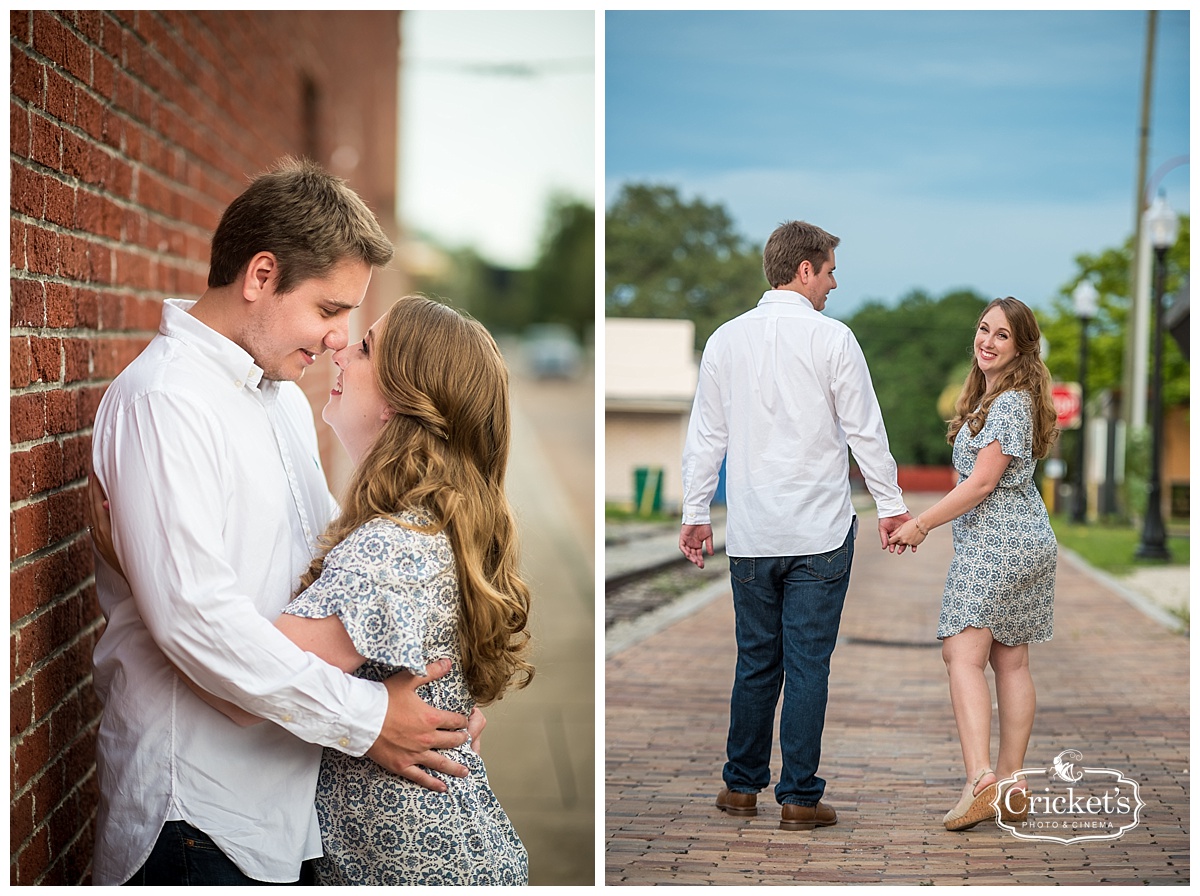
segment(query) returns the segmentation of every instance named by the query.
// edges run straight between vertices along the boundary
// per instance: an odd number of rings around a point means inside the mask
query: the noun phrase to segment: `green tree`
[[[1080,372],[1081,325],[1074,310],[1073,291],[1083,279],[1090,278],[1099,295],[1097,316],[1089,323],[1087,385],[1089,404],[1107,390],[1120,398],[1123,387],[1123,372],[1132,301],[1128,295],[1133,254],[1132,236],[1121,247],[1104,249],[1096,254],[1079,254],[1075,260],[1079,271],[1054,296],[1049,312],[1039,316],[1043,334],[1050,346],[1046,362],[1056,381],[1079,382]],[[1145,482],[1149,466],[1149,436],[1145,430],[1127,433],[1123,504],[1126,513],[1145,506]],[[1163,333],[1163,407],[1187,404],[1190,399],[1190,366],[1174,339],[1167,333]],[[1168,305],[1186,278],[1190,267],[1190,217],[1182,216],[1177,243],[1167,252],[1167,275],[1164,305]],[[1070,465],[1077,455],[1079,431],[1063,432],[1060,450]],[[1149,338],[1153,338],[1153,318],[1151,314]],[[1070,480],[1076,474],[1069,467],[1067,475]]]
[[[697,199],[685,202],[673,186],[631,184],[625,185],[606,213],[605,278],[605,310],[611,316],[688,319],[696,324],[696,347],[701,348],[718,325],[752,307],[766,285],[762,272],[760,252],[734,231],[731,218],[722,206]]]
[[[1090,278],[1100,294],[1098,316],[1089,323],[1088,356],[1088,390],[1091,397],[1105,390],[1120,392],[1131,302],[1128,296],[1133,250],[1131,237],[1120,248],[1108,248],[1095,255],[1081,254],[1075,258],[1079,272],[1053,298],[1049,312],[1040,316],[1043,333],[1050,346],[1047,364],[1055,379],[1061,381],[1079,381],[1081,326],[1073,306],[1073,291],[1083,279]],[[1190,396],[1189,364],[1173,339],[1164,333],[1163,396],[1166,407],[1186,403]],[[1188,274],[1190,261],[1190,217],[1181,217],[1178,241],[1167,253],[1166,303],[1170,302]]]
[[[581,340],[586,341],[594,324],[595,304],[595,213],[593,206],[557,197],[551,202],[539,257],[531,273],[529,282],[530,304],[528,323],[537,322],[561,323],[570,326]]]
[[[414,285],[416,291],[442,300],[469,313],[494,332],[513,331],[523,327],[529,316],[528,288],[524,281],[528,273],[496,267],[487,262],[473,248],[464,247],[452,250],[443,250],[446,259],[433,272],[416,277]]]
[[[987,300],[972,291],[952,291],[936,301],[920,289],[908,293],[894,308],[875,301],[860,307],[846,322],[863,348],[886,425],[892,454],[900,464],[941,465],[950,463],[951,448],[946,441],[946,417],[938,409],[939,398],[947,388],[960,386],[970,363],[975,323]]]
[[[554,322],[567,324],[583,340],[595,320],[595,210],[589,205],[555,197],[549,205],[538,257],[532,269],[518,270],[498,267],[485,260],[471,246],[442,251],[446,260],[433,272],[417,278],[415,286],[418,291],[447,301],[467,311],[494,332],[519,334],[534,322]]]

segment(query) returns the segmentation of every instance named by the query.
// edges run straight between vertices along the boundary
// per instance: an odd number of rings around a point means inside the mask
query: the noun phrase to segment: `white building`
[[[662,471],[662,498],[664,509],[678,509],[682,503],[681,460],[687,426],[696,386],[698,369],[694,347],[694,324],[685,320],[605,318],[605,501],[632,505],[635,495],[635,471],[640,468]]]

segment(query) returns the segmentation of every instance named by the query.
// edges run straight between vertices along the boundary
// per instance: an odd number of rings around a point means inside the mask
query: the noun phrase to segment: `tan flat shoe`
[[[996,796],[997,782],[990,783],[978,794],[973,793],[984,776],[995,773],[991,768],[985,768],[976,774],[957,805],[946,814],[943,821],[947,830],[956,831],[966,830],[987,819],[996,816],[992,804]]]

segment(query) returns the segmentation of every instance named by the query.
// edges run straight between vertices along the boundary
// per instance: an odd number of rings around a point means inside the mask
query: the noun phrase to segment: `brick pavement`
[[[895,557],[879,550],[871,518],[863,524],[838,647],[833,658],[821,775],[829,782],[825,799],[839,811],[839,825],[811,832],[780,832],[771,790],[760,795],[760,816],[748,820],[725,816],[712,805],[720,777],[735,652],[732,609],[726,595],[610,658],[606,664],[606,775],[605,882],[610,885],[665,884],[1019,884],[1189,884],[1189,640],[1149,619],[1079,568],[1059,558],[1055,640],[1030,648],[1039,706],[1026,764],[1047,765],[1062,749],[1079,749],[1086,765],[1116,768],[1139,783],[1144,803],[1140,824],[1118,840],[1068,844],[1022,840],[988,822],[964,833],[946,832],[940,818],[956,799],[964,778],[940,651],[934,637],[943,579],[951,552],[949,528],[937,529],[916,556]]]

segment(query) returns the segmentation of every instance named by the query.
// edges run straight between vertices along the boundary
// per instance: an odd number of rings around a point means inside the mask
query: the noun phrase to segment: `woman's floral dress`
[[[953,448],[953,463],[963,481],[973,471],[979,450],[998,440],[1003,452],[1012,458],[994,491],[976,507],[952,521],[954,556],[947,575],[937,637],[947,638],[969,627],[990,629],[994,639],[1009,646],[1052,639],[1057,544],[1044,503],[1032,478],[1036,462],[1032,456],[1032,398],[1026,391],[1007,391],[997,396],[978,435],[972,436],[967,425],[958,431]]]
[[[325,855],[317,863],[317,881],[324,885],[525,885],[528,881],[526,850],[490,787],[482,760],[468,745],[446,754],[469,769],[468,778],[458,778],[432,773],[447,783],[447,793],[432,792],[384,769],[370,759],[353,757],[329,748],[324,750],[315,798]],[[460,595],[453,554],[446,533],[427,534],[389,520],[377,519],[364,524],[328,553],[321,576],[284,610],[289,614],[311,618],[339,615],[357,650],[368,661],[354,674],[379,681],[402,669],[422,676],[429,661],[451,657],[455,667],[444,677],[421,687],[418,692],[432,707],[469,715],[474,703],[461,673],[457,635]],[[398,518],[417,527],[428,521],[407,512]]]

